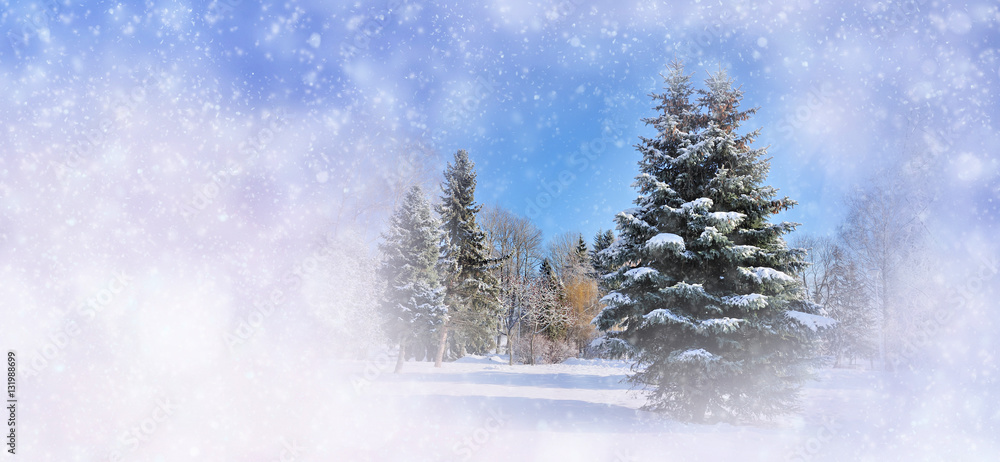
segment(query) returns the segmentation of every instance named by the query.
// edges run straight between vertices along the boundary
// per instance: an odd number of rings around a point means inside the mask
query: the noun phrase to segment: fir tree
[[[583,237],[582,233],[579,237],[578,242],[576,248],[576,263],[582,268],[587,267],[589,262],[589,252],[587,244]]]
[[[617,268],[610,264],[607,258],[603,258],[601,252],[611,246],[615,240],[615,236],[613,230],[599,231],[594,237],[593,248],[590,255],[590,263],[595,276],[598,280],[599,284],[603,290],[608,290],[605,286],[600,276],[604,274],[610,273]]]
[[[599,230],[595,236],[593,242],[591,256],[591,263],[595,270],[597,270],[601,268],[603,264],[599,255],[601,251],[611,246],[615,239],[615,236],[613,230]]]
[[[541,263],[539,267],[539,272],[540,276],[550,284],[558,284],[558,277],[555,272],[548,258],[544,258]]]
[[[797,225],[788,222],[770,224],[769,217],[795,204],[789,198],[776,198],[776,189],[763,185],[769,168],[764,149],[750,147],[759,131],[738,135],[739,127],[756,109],[739,110],[742,94],[722,70],[706,79],[706,89],[694,91],[681,65],[674,62],[665,77],[666,93],[652,95],[659,115],[643,121],[657,130],[655,138],[641,138],[637,148],[642,156],[634,185],[640,194],[633,207],[615,216],[620,238],[600,254],[609,264],[624,265],[607,276],[617,288],[602,300],[608,304],[594,320],[597,327],[630,348],[640,367],[629,379],[650,391],[650,407],[686,420],[765,417],[792,410],[812,352],[814,334],[789,311],[816,312],[793,276],[804,266],[802,250],[788,248],[782,237]]]
[[[542,286],[545,297],[542,301],[543,318],[549,321],[545,326],[544,333],[550,338],[555,339],[565,336],[567,328],[567,321],[564,315],[568,304],[565,286],[554,270],[548,258],[544,258],[539,269],[539,281]]]
[[[379,268],[379,274],[385,286],[382,304],[386,320],[386,332],[399,341],[399,353],[395,372],[400,372],[404,361],[407,344],[441,326],[446,317],[447,308],[444,304],[445,289],[437,269],[441,239],[439,225],[422,190],[415,186],[408,191],[401,205],[391,218],[389,228],[383,235],[379,247],[382,257]]]
[[[455,343],[459,349],[472,348],[475,353],[483,353],[492,339],[499,310],[497,282],[489,270],[494,261],[489,258],[490,249],[476,221],[476,216],[482,207],[475,202],[476,175],[473,164],[464,149],[455,153],[454,162],[447,165],[442,186],[442,201],[438,208],[444,233],[445,250],[442,258],[447,268],[446,286],[447,290],[446,303],[452,311],[452,315],[440,331],[438,350],[434,364],[440,367],[447,344],[449,327],[455,326],[457,331]]]

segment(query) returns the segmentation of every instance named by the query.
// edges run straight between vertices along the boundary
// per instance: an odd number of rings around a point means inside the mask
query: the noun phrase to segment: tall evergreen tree
[[[446,282],[447,291],[446,302],[452,312],[448,320],[440,331],[438,350],[435,360],[435,366],[440,367],[448,340],[448,330],[453,325],[456,329],[456,344],[460,349],[470,346],[477,352],[482,353],[493,338],[499,309],[497,282],[488,270],[493,263],[485,236],[476,222],[476,216],[482,207],[475,202],[476,175],[473,163],[465,150],[458,150],[453,163],[449,163],[444,173],[441,202],[438,208],[444,233],[445,250],[442,258],[448,268]]]
[[[776,198],[776,189],[763,185],[769,168],[764,149],[750,147],[759,131],[740,134],[736,130],[756,111],[738,109],[743,95],[722,70],[706,79],[706,89],[694,90],[680,63],[674,62],[665,76],[666,93],[652,95],[659,115],[643,120],[658,131],[655,138],[642,138],[637,146],[642,156],[634,185],[640,194],[633,207],[615,216],[620,239],[600,253],[612,264],[624,265],[607,276],[618,287],[603,299],[607,305],[594,320],[597,327],[630,347],[640,367],[629,379],[651,391],[649,407],[688,420],[766,417],[792,410],[812,352],[814,334],[801,320],[816,312],[793,276],[804,266],[802,249],[789,249],[782,237],[797,225],[788,222],[770,224],[769,217],[795,204],[789,198]]]
[[[445,290],[437,268],[441,250],[440,224],[434,216],[430,205],[419,187],[415,186],[408,191],[401,205],[391,218],[389,228],[383,235],[379,247],[382,257],[379,267],[379,274],[385,285],[382,306],[385,314],[386,332],[399,341],[399,353],[395,372],[401,372],[407,344],[441,326],[446,318],[447,308],[444,303]]]

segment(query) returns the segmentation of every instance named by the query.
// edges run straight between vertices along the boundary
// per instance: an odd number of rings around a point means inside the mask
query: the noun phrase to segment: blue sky
[[[662,88],[658,74],[671,58],[682,58],[697,82],[722,65],[745,90],[744,105],[761,107],[747,128],[762,127],[758,145],[768,145],[773,165],[768,182],[801,204],[779,218],[802,223],[802,232],[832,234],[843,215],[841,198],[880,171],[899,169],[913,150],[926,149],[928,136],[946,139],[950,152],[940,167],[940,182],[969,188],[960,197],[984,197],[995,182],[998,161],[986,148],[997,140],[993,120],[1000,63],[997,7],[987,2],[941,4],[920,0],[887,4],[786,2],[765,5],[743,2],[665,6],[647,2],[553,1],[496,1],[446,4],[398,0],[345,3],[219,0],[205,5],[195,2],[16,2],[5,5],[2,21],[8,40],[0,50],[5,121],[10,128],[5,164],[32,151],[32,159],[50,167],[58,153],[96,123],[113,102],[113,94],[126,92],[145,69],[154,69],[165,83],[140,104],[142,126],[174,129],[162,132],[162,151],[202,170],[160,180],[196,189],[208,174],[241,156],[234,147],[281,109],[293,118],[254,163],[256,177],[246,177],[272,205],[253,208],[258,215],[222,214],[262,225],[329,226],[337,202],[362,209],[377,199],[406,151],[420,145],[420,180],[432,189],[446,160],[459,148],[469,150],[479,169],[479,200],[531,216],[548,236],[580,230],[589,238],[632,202],[637,136],[652,134],[638,120],[652,114],[648,93]],[[582,145],[607,146],[584,168],[578,162]],[[200,139],[180,134],[180,126],[205,129]],[[228,207],[247,210],[246,200],[227,196]],[[151,157],[146,173],[170,169]],[[564,184],[549,204],[545,198],[562,176]]]

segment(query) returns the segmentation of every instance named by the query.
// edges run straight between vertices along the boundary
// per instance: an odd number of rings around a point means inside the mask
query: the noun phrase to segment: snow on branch
[[[786,311],[786,315],[815,332],[819,329],[828,328],[837,324],[837,321],[831,318],[819,315],[812,314],[791,310]]]
[[[600,299],[600,302],[608,305],[612,305],[619,306],[628,304],[633,301],[626,295],[618,292],[612,292]]]
[[[742,295],[738,295],[723,297],[723,302],[729,305],[743,308],[758,309],[764,308],[767,304],[767,297],[761,294],[753,293],[752,294]]]
[[[734,245],[724,250],[733,258],[746,259],[754,256],[760,253],[761,249],[755,246],[749,245]]]
[[[767,267],[756,267],[744,268],[740,267],[740,272],[749,277],[760,283],[768,281],[774,281],[786,283],[795,282],[794,278],[780,271]]]
[[[714,318],[700,321],[696,327],[699,332],[727,333],[730,332],[735,331],[744,320],[743,319],[724,317],[726,318]]]
[[[717,242],[724,242],[725,237],[716,227],[712,226],[706,226],[698,239],[699,244],[706,246],[712,245]]]
[[[671,249],[677,252],[683,252],[685,249],[685,244],[683,238],[678,235],[670,233],[661,233],[654,236],[647,241],[645,245],[648,248],[652,250],[661,250],[666,248]]]
[[[618,222],[621,224],[626,224],[626,223],[639,229],[650,229],[653,227],[636,217],[636,214],[644,210],[641,208],[631,208],[619,213],[616,217]]]
[[[664,293],[688,299],[695,297],[712,298],[705,290],[702,284],[691,284],[683,282],[679,282],[672,286],[659,290]]]
[[[624,276],[625,276],[634,280],[637,280],[644,277],[653,276],[659,274],[657,270],[648,267],[638,267],[625,272]]]
[[[713,362],[719,360],[719,357],[703,349],[699,348],[697,349],[690,349],[677,353],[672,354],[670,358],[672,362],[703,363]]]
[[[691,325],[690,321],[686,317],[677,315],[668,309],[660,308],[661,309],[656,309],[643,316],[646,325],[656,324],[660,325],[674,323]]]
[[[614,241],[610,246],[598,252],[598,255],[602,257],[607,258],[614,260],[620,257],[621,253],[627,249],[625,240],[620,239]]]
[[[745,218],[745,214],[737,212],[711,212],[708,217],[719,227],[727,231],[730,231],[738,225]]]
[[[689,213],[695,209],[707,209],[712,207],[714,203],[710,198],[702,197],[689,202],[687,202],[681,205],[681,209],[682,209]]]

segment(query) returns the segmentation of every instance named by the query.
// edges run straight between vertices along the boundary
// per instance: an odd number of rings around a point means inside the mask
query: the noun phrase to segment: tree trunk
[[[500,355],[500,345],[502,325],[498,319],[496,325],[496,330],[497,334],[494,336],[495,340],[495,346],[494,350],[495,354]]]
[[[513,337],[511,336],[515,333],[512,330],[507,339],[508,343],[507,348],[509,359],[509,365],[512,366],[513,364],[514,353],[513,349],[514,345]]]
[[[879,273],[881,285],[881,304],[883,319],[882,340],[882,358],[884,371],[891,373],[895,371],[895,350],[894,346],[895,324],[894,314],[891,307],[890,302],[892,291],[890,291],[890,276],[888,271],[889,263],[883,263]]]
[[[397,361],[394,371],[394,373],[400,373],[403,367],[405,360],[405,340],[401,340],[398,354]]]
[[[446,348],[449,324],[449,321],[446,320],[442,326],[441,331],[439,337],[439,341],[437,353],[435,358],[435,362],[434,367],[442,368],[442,364],[444,353]]]
[[[529,338],[529,359],[528,364],[534,365],[535,363],[534,344],[535,336],[536,335],[532,334]]]

